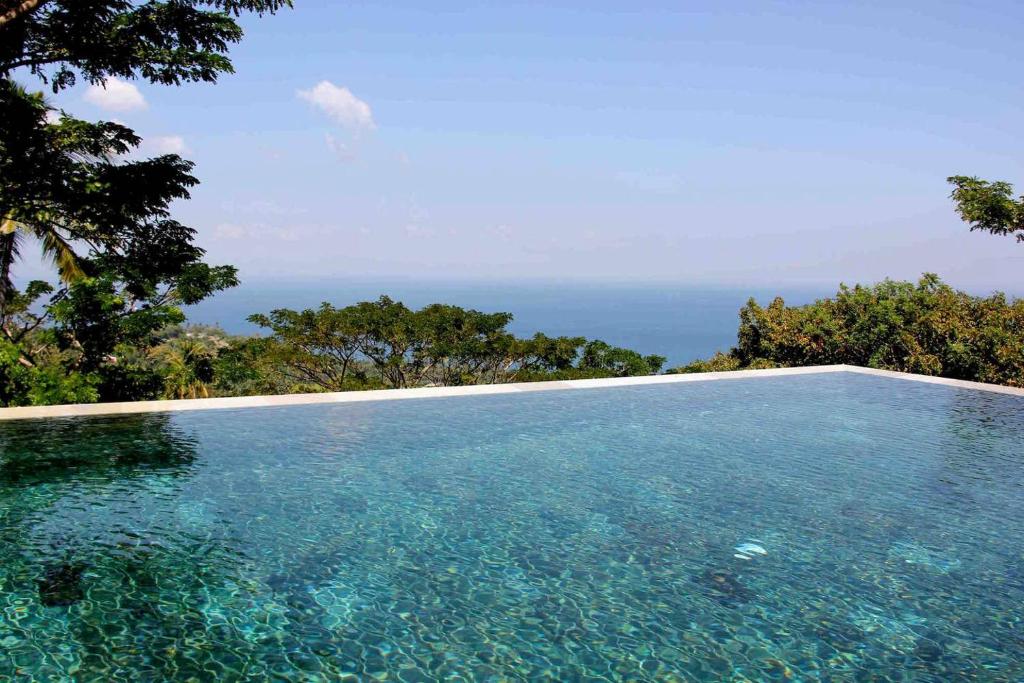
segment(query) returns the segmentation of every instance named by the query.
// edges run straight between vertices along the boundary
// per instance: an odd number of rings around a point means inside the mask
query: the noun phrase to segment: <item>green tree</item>
[[[0,81],[0,103],[5,114],[0,120],[0,271],[0,320],[4,315],[13,289],[12,270],[26,238],[37,238],[44,253],[54,264],[62,281],[69,284],[85,276],[73,243],[83,243],[97,236],[97,226],[104,220],[99,214],[105,207],[91,191],[103,180],[97,176],[101,169],[89,159],[126,153],[139,141],[127,129],[116,124],[89,124],[69,121],[67,126],[48,123],[47,118],[52,110],[45,103],[41,94],[31,94],[7,79]],[[94,206],[87,206],[91,195]]]
[[[132,0],[0,0],[0,74],[23,69],[50,84],[54,92],[72,86],[80,76],[96,84],[112,76],[131,78],[141,77],[154,83],[179,84],[184,81],[215,81],[218,75],[234,70],[226,54],[229,46],[242,38],[243,33],[235,18],[242,12],[272,13],[292,3],[288,0],[186,0],[137,2]]]
[[[1015,235],[1018,242],[1024,242],[1024,196],[1015,196],[1013,185],[1006,182],[990,182],[967,176],[951,176],[947,181],[954,186],[951,196],[955,203],[957,212],[964,221],[969,224],[971,231],[980,230],[996,235]]]
[[[405,305],[382,295],[376,302],[361,302],[347,308],[353,324],[358,331],[359,352],[372,363],[383,385],[398,388],[413,386],[417,374],[409,361],[418,355],[427,343],[417,327],[413,314]]]
[[[487,313],[451,305],[433,304],[414,311],[384,295],[374,302],[362,302],[339,309],[325,303],[318,308],[299,312],[281,308],[267,315],[251,315],[249,320],[270,330],[272,335],[265,339],[241,341],[222,351],[216,363],[229,390],[246,392],[255,385],[270,389],[331,391],[383,387],[445,386],[587,377],[642,375],[657,373],[666,359],[659,356],[642,356],[632,350],[617,348],[600,341],[588,342],[584,337],[552,337],[539,333],[528,339],[517,338],[506,329],[513,316],[507,312]]]
[[[502,312],[489,314],[445,304],[431,304],[413,314],[413,325],[425,343],[418,346],[412,360],[415,376],[420,383],[426,380],[431,384],[445,386],[479,383],[487,376],[487,370],[507,356],[512,347],[514,337],[504,329],[514,319],[511,314]]]
[[[28,92],[16,79],[35,79],[57,93],[80,80],[100,84],[112,77],[139,78],[167,86],[193,80],[211,82],[233,69],[226,50],[243,36],[237,19],[241,12],[271,13],[289,4],[286,0],[190,0],[135,2],[128,0],[0,0],[0,183],[0,331],[19,368],[36,368],[40,354],[29,348],[48,342],[54,345],[45,355],[67,373],[80,373],[99,381],[99,399],[124,398],[125,388],[115,385],[138,373],[118,366],[118,347],[147,343],[161,327],[184,319],[179,308],[238,282],[233,267],[205,265],[203,251],[194,245],[195,231],[170,218],[170,202],[187,198],[195,182],[191,163],[173,154],[147,159],[131,158],[141,141],[127,126],[109,122],[86,122],[53,110],[39,93]],[[36,240],[56,268],[60,284],[47,292],[30,284],[34,297],[49,295],[32,316],[24,306],[12,304],[28,293],[15,290],[13,272],[19,255],[30,238]],[[153,386],[140,376],[134,386]],[[13,375],[0,381],[13,386]]]
[[[273,339],[253,336],[233,338],[224,348],[219,349],[214,360],[214,387],[218,395],[235,396],[267,395],[315,391],[319,388],[298,385],[288,377],[286,364],[279,360],[283,352],[287,356],[289,351]]]
[[[674,370],[678,372],[835,364],[846,364],[1024,387],[1024,300],[1009,301],[1002,293],[980,298],[948,287],[936,275],[926,274],[916,283],[886,280],[871,286],[841,286],[834,298],[823,299],[805,306],[789,306],[779,297],[763,308],[752,298],[741,311],[737,345],[730,352]]]
[[[164,379],[163,398],[176,399],[185,399],[206,398],[210,396],[211,383],[214,379],[213,357],[203,345],[196,341],[186,339],[157,347],[153,353],[162,365]]]
[[[738,358],[731,354],[720,352],[716,352],[710,359],[698,359],[684,366],[669,369],[666,374],[682,374],[712,372],[732,371],[741,369],[741,364]]]
[[[657,374],[666,361],[665,357],[656,355],[642,356],[635,351],[612,346],[600,340],[594,340],[585,345],[578,365],[579,369],[602,371],[618,377]]]
[[[260,354],[274,356],[273,369],[295,387],[312,386],[325,391],[340,391],[353,386],[353,373],[357,384],[365,383],[365,374],[355,365],[364,337],[357,325],[355,317],[350,309],[338,309],[325,302],[317,310],[309,309],[299,312],[287,309],[276,309],[268,315],[256,314],[248,317],[248,321],[272,330],[274,346],[263,344]]]
[[[578,359],[580,350],[586,342],[585,337],[550,337],[543,333],[536,333],[533,337],[526,339],[513,338],[507,350],[502,356],[496,357],[487,381],[492,383],[516,381],[534,381],[575,376],[575,364]]]

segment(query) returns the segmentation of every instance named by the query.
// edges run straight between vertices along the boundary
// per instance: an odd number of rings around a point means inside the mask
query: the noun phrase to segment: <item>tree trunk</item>
[[[0,325],[5,323],[10,296],[13,290],[13,284],[11,280],[11,270],[17,250],[17,235],[13,232],[0,233]]]

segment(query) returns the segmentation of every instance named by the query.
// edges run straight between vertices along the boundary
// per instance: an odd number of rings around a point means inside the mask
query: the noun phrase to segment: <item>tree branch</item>
[[[0,27],[1,27],[25,14],[34,11],[47,0],[25,0],[0,15]]]

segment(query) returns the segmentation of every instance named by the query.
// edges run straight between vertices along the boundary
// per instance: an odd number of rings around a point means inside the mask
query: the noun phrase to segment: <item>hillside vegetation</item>
[[[669,372],[700,372],[751,368],[784,367],[830,364],[847,364],[1023,387],[1024,383],[1024,300],[1011,301],[1001,293],[986,297],[973,296],[945,285],[936,275],[926,274],[917,283],[887,280],[871,286],[841,286],[835,296],[802,306],[788,306],[778,297],[764,308],[752,299],[741,309],[737,346],[730,351],[674,369]]]

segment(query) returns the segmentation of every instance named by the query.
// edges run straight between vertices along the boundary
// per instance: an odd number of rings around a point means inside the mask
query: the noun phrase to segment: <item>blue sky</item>
[[[148,151],[179,150],[196,162],[201,185],[175,215],[196,228],[213,261],[235,263],[247,279],[398,275],[428,278],[567,278],[753,285],[866,281],[936,271],[960,287],[1020,290],[1024,244],[968,232],[951,210],[945,177],[959,172],[1024,184],[1024,66],[1019,37],[1024,11],[1021,3],[621,2],[372,3],[296,0],[296,8],[273,17],[245,20],[247,38],[231,52],[238,72],[215,86],[155,87],[145,84],[100,93],[80,87],[62,94],[56,102],[78,116],[123,120],[149,139]]]

